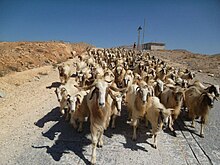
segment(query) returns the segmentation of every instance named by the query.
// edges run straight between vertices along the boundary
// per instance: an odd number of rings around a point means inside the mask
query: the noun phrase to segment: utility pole
[[[137,30],[138,32],[138,39],[137,50],[140,50],[140,32],[142,29],[140,25]]]
[[[145,17],[144,20],[143,32],[142,45],[142,50],[143,48],[144,41],[145,29]]]

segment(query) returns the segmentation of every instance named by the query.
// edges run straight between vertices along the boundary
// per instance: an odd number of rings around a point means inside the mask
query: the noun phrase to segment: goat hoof
[[[103,146],[103,141],[99,141],[97,144],[98,149],[99,148],[102,148]]]
[[[204,134],[200,134],[200,137],[203,138],[204,138]]]
[[[100,144],[97,144],[98,149],[99,148],[102,148],[104,146]]]
[[[175,131],[172,131],[174,137],[177,137],[177,135]]]
[[[79,132],[77,133],[82,133],[82,130],[80,129],[76,130]]]
[[[91,165],[95,165],[96,163],[96,161],[95,160],[91,160]]]
[[[135,141],[138,139],[136,137],[132,137],[132,140]]]
[[[72,125],[74,129],[77,129],[77,126],[76,125]]]
[[[152,147],[156,149],[157,149],[157,146],[154,144],[152,144]]]

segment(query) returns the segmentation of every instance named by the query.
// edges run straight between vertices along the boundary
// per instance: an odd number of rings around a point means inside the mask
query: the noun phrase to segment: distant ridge
[[[220,56],[220,53],[216,53],[218,54],[214,54],[211,56]]]

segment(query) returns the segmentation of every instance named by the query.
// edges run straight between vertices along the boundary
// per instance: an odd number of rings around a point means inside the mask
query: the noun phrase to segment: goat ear
[[[81,95],[79,94],[77,94],[76,97],[78,103],[80,103],[80,101]]]
[[[140,89],[139,85],[136,89],[136,91],[137,93]]]
[[[116,98],[110,89],[109,91],[108,89],[108,92],[112,99],[115,99]]]
[[[77,103],[80,104],[80,99],[81,98],[77,97]]]
[[[94,94],[95,93],[99,90],[97,89],[99,88],[95,87],[92,92],[91,95],[92,96],[88,99],[91,100]]]
[[[67,100],[70,101],[71,96],[68,94],[67,96]]]

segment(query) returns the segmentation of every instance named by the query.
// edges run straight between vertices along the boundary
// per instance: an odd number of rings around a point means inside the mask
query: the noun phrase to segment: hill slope
[[[81,54],[81,52],[85,51],[88,46],[90,47],[91,45],[84,43],[74,43],[54,42],[0,42],[0,76],[3,76],[8,73],[16,71],[20,72],[25,70],[42,66],[50,64],[54,64],[59,63],[65,61],[69,58],[76,54]]]

